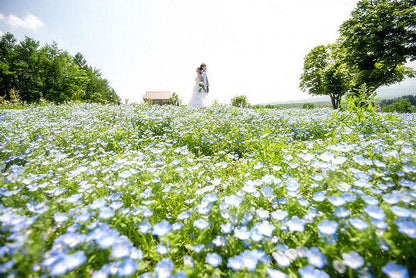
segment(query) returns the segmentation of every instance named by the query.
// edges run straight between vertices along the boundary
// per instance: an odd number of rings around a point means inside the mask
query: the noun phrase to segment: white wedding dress
[[[192,95],[190,101],[188,105],[189,107],[198,108],[207,106],[207,96],[208,94],[199,86],[199,82],[200,82],[198,77],[196,77],[195,80],[195,84],[193,88]]]

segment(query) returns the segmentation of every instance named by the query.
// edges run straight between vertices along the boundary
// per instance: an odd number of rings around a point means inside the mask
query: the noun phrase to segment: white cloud
[[[4,34],[5,33],[0,30],[0,36],[1,38]]]
[[[35,16],[30,14],[26,16],[22,19],[12,14],[8,16],[3,16],[5,15],[0,14],[0,21],[4,22],[8,25],[15,29],[20,28],[35,30],[36,30],[44,26],[44,24],[40,19]]]

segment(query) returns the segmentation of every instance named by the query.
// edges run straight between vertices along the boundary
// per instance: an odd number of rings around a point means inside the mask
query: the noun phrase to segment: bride
[[[197,108],[206,106],[207,99],[207,94],[204,90],[200,85],[201,81],[202,82],[201,70],[199,67],[196,69],[197,75],[195,79],[195,84],[193,88],[192,96],[188,106],[191,107]]]

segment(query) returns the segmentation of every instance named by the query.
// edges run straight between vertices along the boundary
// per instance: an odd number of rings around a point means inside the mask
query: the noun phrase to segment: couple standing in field
[[[209,91],[209,82],[207,76],[206,70],[207,68],[206,64],[202,63],[196,70],[197,75],[195,79],[195,85],[194,85],[191,99],[189,103],[189,107],[193,107],[197,108],[206,106],[207,104],[207,98]]]

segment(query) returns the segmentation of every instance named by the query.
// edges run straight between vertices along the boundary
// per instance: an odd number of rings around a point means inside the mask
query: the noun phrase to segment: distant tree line
[[[416,60],[416,0],[360,0],[351,14],[351,18],[345,21],[339,28],[340,35],[337,41],[329,45],[319,45],[312,49],[306,56],[304,60],[304,68],[300,84],[301,89],[313,95],[329,95],[334,109],[338,108],[344,94],[356,92],[365,85],[369,94],[374,93],[380,86],[389,85],[399,82],[408,77],[415,77],[416,71],[406,65],[406,61]]]
[[[380,101],[381,108],[392,104],[400,100],[405,99],[412,105],[416,106],[416,95],[406,95],[401,97],[392,99],[385,99]]]
[[[120,98],[109,84],[108,80],[102,77],[100,70],[94,68],[88,65],[82,54],[78,52],[74,57],[66,51],[59,49],[55,42],[41,46],[39,42],[26,36],[24,40],[18,42],[12,33],[7,33],[0,37],[0,95],[6,99],[11,99],[11,94],[19,97],[21,101],[25,101],[31,103],[44,99],[48,101],[59,103],[72,100],[76,101],[120,104]]]

